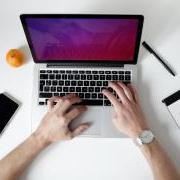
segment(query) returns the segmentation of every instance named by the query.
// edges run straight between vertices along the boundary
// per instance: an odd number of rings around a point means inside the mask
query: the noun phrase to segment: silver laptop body
[[[37,14],[24,14],[20,16],[27,39],[35,62],[34,66],[33,81],[32,106],[31,128],[33,132],[36,129],[47,111],[47,106],[43,103],[44,99],[40,97],[40,77],[42,73],[47,72],[59,72],[63,71],[68,72],[77,72],[75,71],[92,72],[96,71],[99,72],[121,72],[121,71],[125,73],[126,71],[130,72],[131,79],[131,83],[135,86],[137,85],[137,70],[136,65],[137,61],[141,35],[142,32],[143,16],[139,15],[76,15],[49,15],[45,14],[41,15]],[[30,26],[37,26],[36,32],[41,32],[45,25],[46,21],[48,22],[49,19],[54,21],[62,19],[66,22],[66,19],[71,19],[76,20],[81,19],[86,20],[86,23],[97,20],[104,20],[113,21],[112,26],[113,23],[122,22],[126,21],[124,26],[133,26],[126,30],[129,34],[133,32],[132,28],[137,26],[136,33],[136,37],[135,39],[133,59],[128,61],[120,60],[115,62],[115,65],[111,60],[107,61],[99,61],[98,59],[92,63],[88,63],[72,61],[69,62],[60,60],[52,61],[43,60],[38,62],[38,58],[34,49],[35,47],[33,43],[38,43],[38,39],[32,40],[33,36],[32,33],[34,29]],[[117,138],[125,136],[117,131],[112,122],[113,109],[112,106],[98,105],[92,105],[88,107],[88,111],[83,114],[72,122],[72,128],[76,127],[79,123],[90,122],[92,126],[81,136],[88,137],[115,137]],[[37,20],[41,21],[37,25],[32,24]],[[133,25],[133,23],[137,23],[137,25]],[[41,101],[44,105],[40,105]],[[46,28],[46,34],[48,31]],[[53,52],[51,50],[50,54]],[[42,42],[42,38],[40,41]],[[39,46],[39,50],[41,49]]]

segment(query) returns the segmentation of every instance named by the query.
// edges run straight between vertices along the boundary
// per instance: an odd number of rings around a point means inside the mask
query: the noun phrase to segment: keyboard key
[[[63,92],[68,92],[68,87],[63,87]]]
[[[89,100],[85,99],[80,103],[78,104],[85,105],[94,106],[98,106],[103,105],[103,101],[101,100]]]
[[[99,71],[99,74],[104,74],[104,71]]]
[[[78,74],[78,72],[79,71],[75,70],[74,69],[73,74]]]
[[[73,75],[72,74],[68,74],[67,80],[68,79],[69,80],[73,80]]]
[[[92,74],[98,74],[98,71],[92,71]]]
[[[102,81],[97,81],[97,86],[102,86]]]
[[[93,79],[95,80],[99,80],[99,75],[93,75]]]
[[[96,99],[97,98],[97,94],[96,93],[92,93],[92,97],[91,95],[92,99]]]
[[[125,74],[131,74],[131,72],[129,71],[125,71]]]
[[[50,87],[49,86],[45,86],[44,89],[45,92],[49,92],[50,91]]]
[[[46,73],[46,71],[44,70],[40,70],[40,73]]]
[[[66,73],[69,74],[71,73],[71,70],[66,70]]]
[[[87,75],[87,80],[92,80],[92,75]]]
[[[54,71],[52,72],[57,74],[58,72],[58,70],[52,70]]]
[[[91,71],[86,71],[86,74],[91,74]]]
[[[44,84],[45,86],[45,81],[44,80],[40,80],[39,84],[43,86]]]
[[[65,81],[65,86],[70,86],[70,81]]]
[[[124,74],[124,71],[119,71],[119,74]]]
[[[48,79],[48,75],[46,74],[40,74],[40,79]]]
[[[86,80],[86,75],[81,75],[81,80]]]
[[[106,86],[104,87],[108,86],[108,81],[103,81],[103,86]]]
[[[59,81],[59,85],[62,86],[64,85],[64,81]]]
[[[98,94],[98,99],[103,99],[103,94],[101,93]]]
[[[90,97],[90,93],[86,93],[85,96],[86,99],[89,99]]]
[[[61,74],[57,74],[56,77],[57,80],[61,79]]]
[[[112,71],[112,74],[117,74],[117,71]]]
[[[76,81],[71,81],[71,86],[76,86]]]
[[[45,102],[46,106],[47,104],[49,99],[46,99]]]
[[[40,85],[39,88],[40,91],[43,91],[43,85]]]
[[[75,87],[70,87],[69,90],[71,92],[75,92]]]
[[[111,80],[111,75],[107,75],[106,78],[106,80]]]
[[[54,93],[54,96],[59,96],[59,93]]]
[[[119,80],[122,81],[124,80],[124,76],[123,75],[119,75]]]
[[[81,87],[76,87],[76,92],[81,92]]]
[[[40,93],[39,96],[41,98],[51,98],[52,97],[52,93]]]
[[[111,72],[109,71],[105,71],[105,74],[111,74]]]
[[[57,87],[57,92],[62,92],[62,87]]]
[[[131,78],[131,76],[130,75],[126,75],[125,78],[125,80],[130,80]]]
[[[60,73],[63,74],[65,73],[65,70],[60,70]]]
[[[82,92],[87,92],[88,90],[88,88],[86,87],[82,87]]]
[[[47,73],[52,73],[52,70],[47,70]]]
[[[90,81],[90,86],[95,86],[95,81]]]
[[[51,87],[51,92],[56,92],[56,87]]]
[[[107,97],[103,95],[104,100],[105,99],[109,99]]]
[[[88,90],[90,92],[94,92],[94,87],[89,87]]]
[[[79,93],[79,97],[82,99],[84,99],[84,93]]]
[[[40,100],[39,105],[44,105],[45,103],[41,101]]]
[[[62,79],[65,80],[67,79],[67,74],[62,74]]]
[[[51,80],[46,80],[46,84],[47,86],[51,86]]]
[[[58,83],[58,81],[54,80],[52,82],[53,87],[54,85],[55,87]]]
[[[55,79],[55,75],[53,74],[49,74],[49,79]]]
[[[66,96],[65,95],[65,93],[60,93],[60,97]]]
[[[75,80],[79,80],[80,79],[80,75],[76,74],[78,75],[75,75]]]
[[[84,86],[89,86],[89,81],[84,81]]]
[[[78,86],[83,86],[83,81],[78,81]]]
[[[104,100],[104,106],[111,106],[111,104],[109,100]]]
[[[100,80],[105,80],[105,75],[100,75]]]
[[[80,74],[84,74],[86,72],[84,70],[80,70],[79,73]]]
[[[100,87],[95,87],[95,92],[100,92],[101,88],[100,90]]]
[[[117,81],[118,79],[118,75],[113,75],[112,78],[113,81]]]

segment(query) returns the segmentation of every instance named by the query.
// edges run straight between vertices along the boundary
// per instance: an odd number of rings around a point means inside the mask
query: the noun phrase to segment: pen
[[[174,76],[175,76],[175,74],[170,68],[162,59],[148,44],[144,41],[142,44],[144,48],[156,57],[159,61],[166,69],[166,70]]]

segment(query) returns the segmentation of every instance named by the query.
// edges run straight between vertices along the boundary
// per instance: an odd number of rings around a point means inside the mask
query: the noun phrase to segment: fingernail
[[[107,89],[103,89],[102,92],[103,93],[107,92]]]

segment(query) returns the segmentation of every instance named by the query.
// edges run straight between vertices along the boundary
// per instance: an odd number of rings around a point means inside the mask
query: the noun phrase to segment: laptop
[[[126,137],[117,131],[112,122],[113,107],[109,101],[101,92],[103,88],[108,88],[108,81],[121,81],[126,84],[131,83],[137,85],[137,72],[136,65],[138,57],[140,43],[143,24],[143,15],[127,15],[83,14],[24,14],[20,16],[23,27],[32,55],[34,61],[33,84],[32,107],[31,128],[33,132],[36,129],[47,110],[47,100],[53,96],[63,96],[72,93],[76,93],[82,100],[82,104],[88,105],[88,111],[83,114],[74,121],[71,125],[73,129],[81,122],[89,122],[93,125],[81,136],[96,137]],[[109,88],[112,93],[117,96],[113,89]]]

